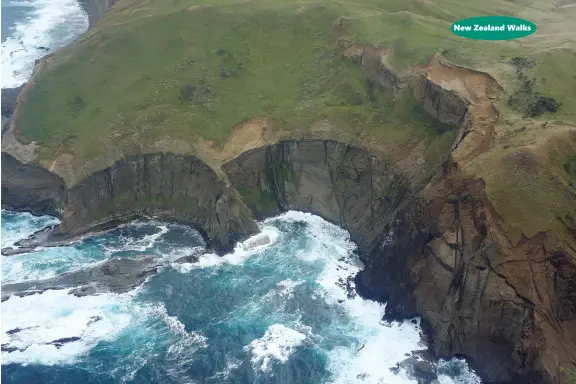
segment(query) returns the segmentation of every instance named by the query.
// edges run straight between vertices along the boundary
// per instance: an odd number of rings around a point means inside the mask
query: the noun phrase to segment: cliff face
[[[230,251],[236,242],[257,231],[257,226],[246,207],[236,196],[235,191],[228,188],[206,164],[194,157],[160,154],[135,156],[118,162],[111,167],[91,175],[70,189],[62,223],[59,228],[60,234],[75,235],[85,232],[94,227],[117,220],[125,220],[135,215],[149,215],[185,221],[200,230],[208,240],[208,245],[219,252]]]
[[[513,246],[500,230],[498,216],[486,197],[482,180],[460,180],[454,168],[424,189],[420,198],[413,201],[386,227],[371,252],[363,258],[367,268],[356,277],[361,294],[376,300],[387,301],[387,317],[400,319],[419,313],[428,327],[432,347],[438,356],[461,354],[469,358],[486,383],[573,383],[574,364],[570,360],[575,351],[574,332],[574,260],[562,252],[546,249],[540,238],[524,239]]]
[[[415,88],[416,97],[421,100],[424,107],[430,114],[442,122],[454,125],[461,125],[468,110],[467,102],[455,92],[448,92],[436,83],[423,76],[420,78],[419,83]]]
[[[1,179],[2,201],[2,208],[20,211],[28,211],[34,214],[41,215],[47,214],[61,217],[66,200],[66,188],[62,179],[44,168],[36,164],[25,164],[20,162],[10,155],[6,153],[2,152],[2,174]]]
[[[223,168],[233,185],[240,193],[252,211],[258,216],[270,216],[286,210],[300,210],[314,213],[348,230],[362,252],[368,251],[370,246],[404,200],[410,191],[406,180],[389,164],[376,158],[364,149],[332,141],[287,141],[250,151],[227,163]]]

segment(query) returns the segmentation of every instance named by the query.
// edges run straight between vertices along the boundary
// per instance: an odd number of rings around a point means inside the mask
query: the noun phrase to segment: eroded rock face
[[[151,154],[131,157],[118,162],[114,166],[93,174],[70,189],[62,223],[59,228],[59,232],[68,236],[78,235],[100,225],[110,222],[126,220],[136,215],[156,216],[184,221],[201,231],[208,241],[207,245],[219,252],[230,251],[237,241],[242,240],[257,231],[257,226],[250,213],[244,205],[237,197],[235,191],[227,187],[206,164],[194,157],[165,154]]]
[[[6,209],[21,211],[28,211],[34,214],[41,215],[47,214],[61,217],[66,200],[67,193],[65,185],[62,179],[41,166],[37,164],[26,164],[22,163],[7,153],[2,152],[2,174],[1,178],[2,200],[2,207]]]
[[[441,122],[458,126],[462,124],[468,109],[466,101],[455,92],[447,92],[438,84],[423,76],[420,80],[420,84],[415,89],[415,95],[422,103],[425,109],[433,116]]]
[[[314,213],[348,230],[357,242],[361,251],[366,251],[410,192],[409,182],[388,163],[376,158],[364,149],[332,141],[314,140],[316,141],[287,141],[247,152],[226,164],[223,168],[233,185],[240,193],[254,214],[259,217],[268,217],[287,210],[299,210]]]
[[[387,228],[370,254],[363,256],[366,267],[357,277],[357,285],[360,293],[370,298],[387,301],[387,317],[400,319],[417,314],[421,315],[429,332],[432,348],[437,355],[446,356],[460,354],[468,356],[486,383],[571,383],[560,372],[574,370],[574,363],[569,360],[574,354],[573,297],[576,292],[574,288],[574,260],[565,255],[547,251],[539,238],[525,239],[514,245],[509,242],[500,229],[497,215],[486,197],[482,180],[458,180],[455,174],[448,174],[428,186],[418,199],[409,204]],[[573,314],[562,318],[557,315],[563,313]]]

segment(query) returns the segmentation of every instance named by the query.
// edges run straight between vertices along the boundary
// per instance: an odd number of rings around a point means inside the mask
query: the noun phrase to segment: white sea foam
[[[228,378],[230,373],[237,368],[241,366],[242,362],[241,360],[231,357],[233,358],[228,358],[226,361],[226,368],[222,370],[217,372],[212,376],[208,378],[208,380],[212,380],[217,379],[221,382]]]
[[[38,249],[31,253],[3,257],[1,266],[3,283],[10,283],[51,278],[63,273],[86,268],[94,265],[102,261],[103,255],[91,253],[86,250],[80,250],[73,247],[55,247]]]
[[[261,232],[244,241],[237,244],[232,252],[223,256],[219,256],[213,253],[206,253],[199,258],[198,262],[190,263],[174,264],[173,267],[183,274],[194,269],[201,269],[219,266],[225,264],[240,265],[248,258],[264,250],[276,242],[279,236],[279,232],[277,228],[269,226],[262,226]],[[261,240],[266,238],[266,243]]]
[[[113,253],[125,251],[131,251],[144,252],[150,250],[162,236],[169,232],[169,227],[167,224],[154,221],[134,221],[122,225],[118,228],[124,228],[128,227],[132,229],[136,229],[154,226],[157,230],[155,233],[139,237],[120,235],[120,241],[116,243],[103,243],[101,246],[107,255],[112,255]]]
[[[133,309],[130,295],[104,294],[96,296],[78,297],[67,294],[68,290],[55,290],[20,298],[14,296],[2,303],[2,343],[20,349],[10,353],[2,352],[3,363],[19,363],[24,364],[35,363],[47,365],[76,363],[78,357],[89,350],[102,340],[114,340],[118,335],[131,321]],[[60,339],[80,336],[80,340],[63,344],[60,348],[47,343]],[[6,333],[17,328],[23,329],[10,335]]]
[[[302,280],[295,280],[288,279],[280,281],[277,285],[278,287],[277,294],[284,297],[290,298],[294,297],[294,291],[296,287],[305,282]]]
[[[69,43],[88,29],[88,17],[77,0],[33,0],[28,2],[19,2],[11,5],[24,6],[30,9],[26,18],[16,23],[8,38],[2,44],[2,88],[19,86],[28,80],[33,70],[35,61],[48,53],[39,47],[50,48],[50,53]]]
[[[331,381],[338,384],[359,383],[373,384],[380,383],[395,384],[415,383],[402,369],[397,375],[389,370],[405,359],[407,354],[416,350],[421,350],[427,347],[421,343],[421,331],[418,319],[401,323],[385,324],[382,320],[385,310],[385,304],[363,299],[355,294],[354,276],[363,268],[363,264],[353,253],[356,247],[350,240],[348,232],[316,216],[300,212],[288,212],[266,221],[281,220],[287,222],[303,222],[307,223],[306,236],[314,240],[295,255],[302,260],[315,264],[319,262],[323,263],[323,269],[316,280],[320,288],[315,293],[331,305],[337,305],[346,311],[349,320],[347,324],[342,324],[339,333],[355,336],[357,342],[352,345],[339,346],[328,351],[328,368],[331,373]]]
[[[287,362],[291,354],[303,343],[306,338],[304,334],[280,324],[274,324],[269,327],[261,338],[253,340],[250,344],[244,347],[244,350],[251,351],[252,355],[251,360],[254,368],[266,373],[271,370],[271,365],[274,360],[284,363]]]

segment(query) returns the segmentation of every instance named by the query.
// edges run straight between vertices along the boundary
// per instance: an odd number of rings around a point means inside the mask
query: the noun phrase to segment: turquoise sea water
[[[196,251],[204,244],[198,233],[188,227],[149,220],[130,223],[110,232],[89,238],[70,246],[42,249],[32,253],[14,256],[2,256],[3,283],[50,277],[96,264],[111,257],[155,256],[166,263],[162,271],[136,290],[125,294],[104,294],[79,298],[57,290],[20,298],[13,297],[2,303],[2,343],[19,349],[12,352],[2,352],[2,378],[4,383],[318,383],[418,383],[401,369],[398,373],[391,369],[413,352],[424,349],[418,318],[390,324],[382,322],[384,305],[363,299],[346,291],[346,281],[362,267],[355,254],[347,232],[315,216],[298,212],[290,212],[261,223],[262,233],[235,248],[234,252],[223,257],[207,253],[196,264],[181,264],[174,261]],[[2,212],[2,246],[9,245],[48,225],[58,223],[54,218]],[[441,384],[476,384],[480,382],[463,360],[438,363]],[[71,336],[80,339],[58,347],[46,343]],[[21,332],[9,333],[13,328],[22,328]],[[254,248],[252,244],[268,243]]]

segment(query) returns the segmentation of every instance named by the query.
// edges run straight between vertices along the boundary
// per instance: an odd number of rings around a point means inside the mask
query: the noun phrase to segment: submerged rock
[[[175,262],[178,263],[195,263],[199,261],[199,256],[195,255],[189,255],[176,259]]]

